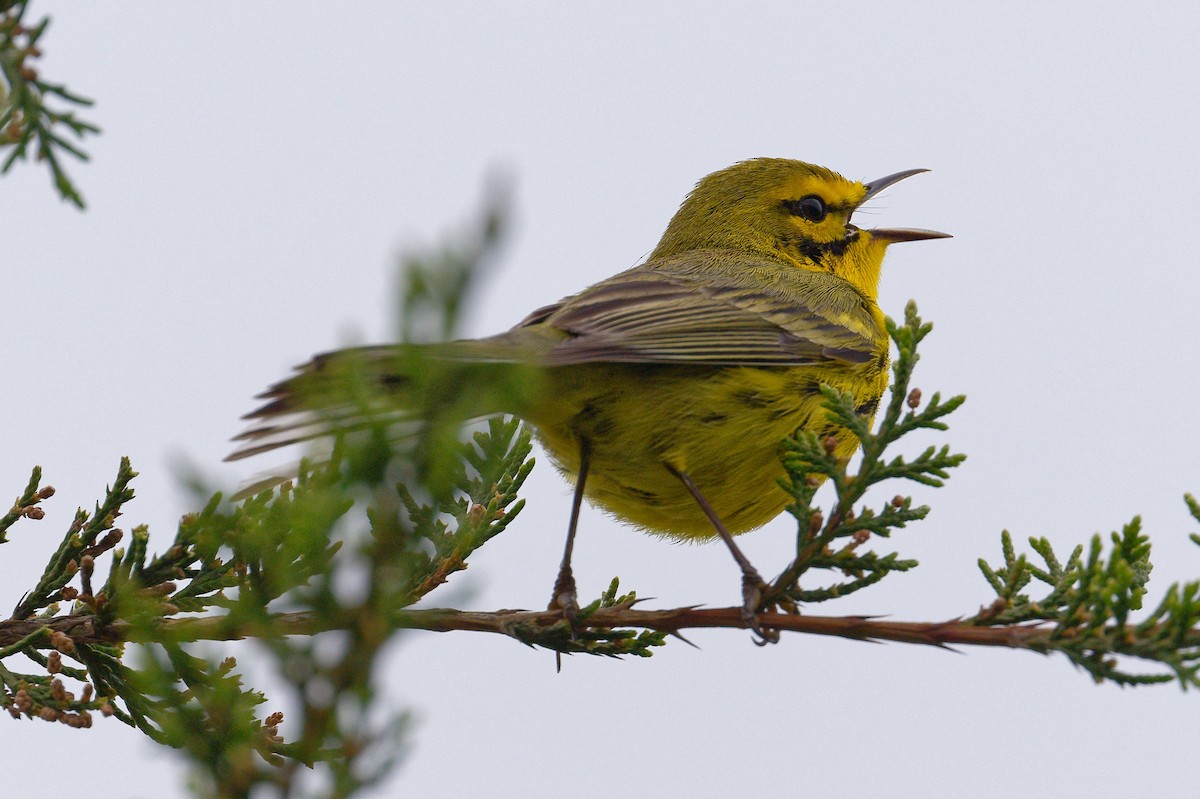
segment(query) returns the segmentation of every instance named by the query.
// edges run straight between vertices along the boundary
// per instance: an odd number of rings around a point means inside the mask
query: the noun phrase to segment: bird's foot
[[[580,613],[576,585],[572,570],[568,565],[560,570],[553,588],[552,596],[547,609],[560,611],[571,630],[572,639],[576,638],[576,623]]]
[[[754,635],[754,643],[759,646],[777,643],[780,639],[780,632],[776,629],[763,627],[759,618],[758,614],[762,608],[763,598],[770,591],[770,587],[755,570],[751,569],[743,573],[743,597],[742,620]]]

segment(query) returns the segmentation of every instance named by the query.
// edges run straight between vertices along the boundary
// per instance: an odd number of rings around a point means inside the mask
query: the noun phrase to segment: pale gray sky
[[[893,542],[923,567],[821,612],[880,613],[908,621],[969,615],[990,598],[974,560],[998,555],[1000,530],[1048,536],[1064,551],[1143,512],[1156,547],[1151,596],[1200,572],[1181,493],[1200,490],[1195,314],[1200,285],[1192,226],[1199,215],[1197,5],[852,3],[604,4],[602,10],[544,4],[94,4],[44,1],[34,7],[55,17],[41,68],[98,101],[92,165],[71,167],[92,207],[83,215],[54,199],[42,168],[20,167],[0,184],[5,310],[0,319],[0,372],[6,376],[0,492],[18,493],[34,463],[59,490],[43,523],[18,525],[0,563],[1,602],[15,603],[80,504],[91,506],[126,453],[142,473],[128,518],[150,523],[160,549],[189,503],[170,467],[179,454],[233,485],[252,467],[219,465],[252,395],[312,353],[352,339],[387,340],[394,252],[437,240],[477,209],[486,174],[500,167],[516,178],[516,222],[502,269],[489,280],[469,333],[496,333],[535,308],[640,261],[697,178],[745,157],[781,156],[813,161],[865,180],[915,166],[935,170],[890,189],[867,222],[948,230],[956,239],[896,246],[886,262],[880,304],[895,316],[912,297],[935,325],[916,379],[922,389],[970,396],[943,440],[971,457],[942,491],[915,491],[935,512]],[[1061,659],[1007,651],[946,652],[792,636],[761,650],[742,632],[706,631],[645,661],[570,658],[557,676],[551,655],[485,635],[411,635],[386,668],[395,701],[416,710],[412,756],[383,795],[554,796],[787,794],[801,796],[1195,796],[1200,774],[1194,747],[1196,699],[1171,686],[1128,690],[1096,685]],[[10,795],[45,791],[46,780],[104,779],[101,796],[182,796],[179,761],[112,719],[85,733],[39,723],[0,723]],[[657,605],[736,603],[739,576],[720,546],[672,546],[587,512],[575,558],[583,596],[594,596],[614,574]],[[529,509],[458,578],[475,608],[539,607],[547,600],[569,506],[569,490],[545,463],[528,483]],[[773,573],[788,555],[790,523],[780,520],[742,540],[761,570]]]

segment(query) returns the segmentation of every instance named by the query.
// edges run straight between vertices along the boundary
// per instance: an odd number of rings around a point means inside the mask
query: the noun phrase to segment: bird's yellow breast
[[[866,363],[781,367],[710,367],[622,364],[589,364],[548,369],[545,400],[526,414],[558,468],[572,480],[579,474],[581,440],[588,441],[590,461],[584,493],[592,503],[649,532],[680,539],[712,538],[713,526],[667,465],[688,474],[731,533],[749,532],[783,512],[789,497],[776,483],[785,474],[779,457],[781,442],[800,428],[838,441],[836,453],[849,458],[859,443],[848,431],[830,423],[822,406],[821,382],[852,393],[862,414],[871,417],[887,384],[886,352]]]

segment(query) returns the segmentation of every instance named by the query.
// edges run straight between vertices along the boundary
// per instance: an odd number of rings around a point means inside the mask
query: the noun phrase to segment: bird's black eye
[[[799,199],[785,201],[785,206],[790,213],[801,217],[811,222],[818,223],[824,220],[828,213],[828,209],[824,201],[816,195],[808,195]]]

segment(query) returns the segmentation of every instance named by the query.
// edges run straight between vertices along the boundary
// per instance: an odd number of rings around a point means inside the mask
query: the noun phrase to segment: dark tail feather
[[[503,413],[523,414],[538,376],[511,339],[501,338],[428,345],[399,345],[362,347],[321,354],[296,369],[296,373],[257,396],[266,402],[243,417],[250,425],[233,439],[240,444],[225,460],[239,460],[290,445],[382,426],[395,429],[392,434],[404,436],[403,427],[432,419],[461,421]],[[294,466],[254,482],[261,489],[284,482],[295,474]],[[248,495],[246,487],[238,495]]]

